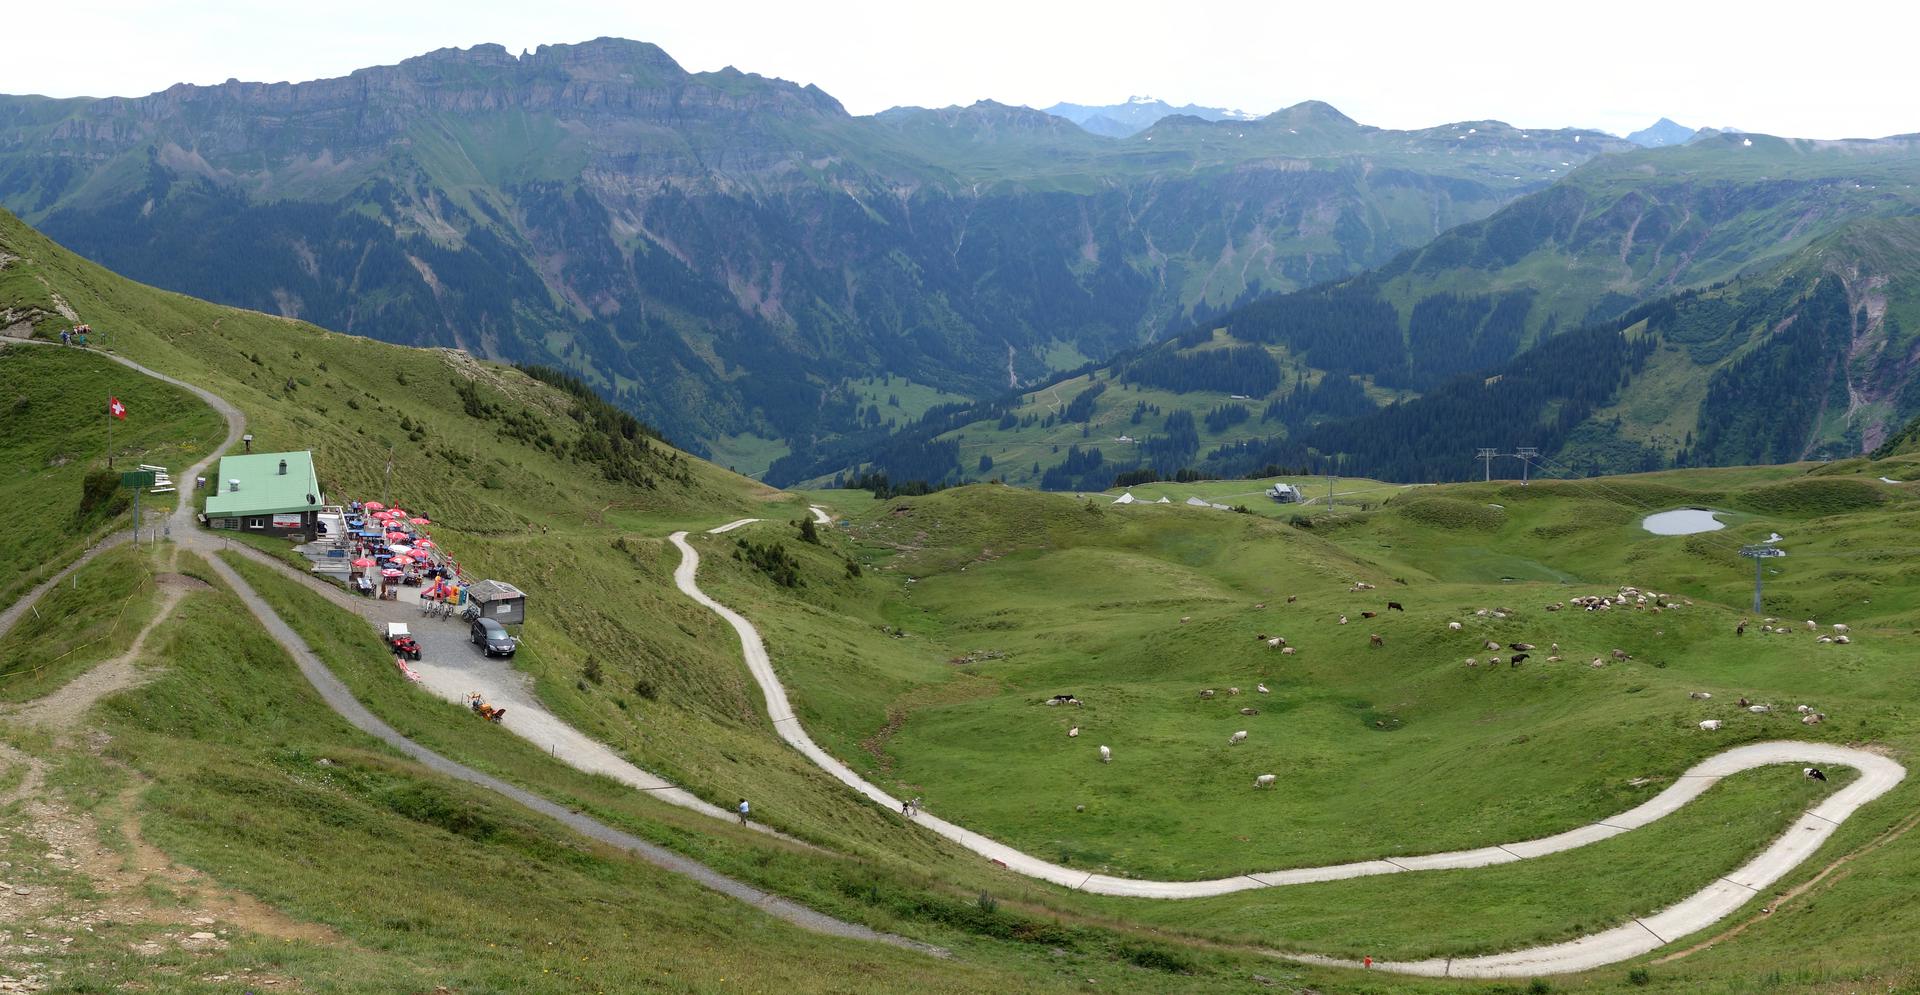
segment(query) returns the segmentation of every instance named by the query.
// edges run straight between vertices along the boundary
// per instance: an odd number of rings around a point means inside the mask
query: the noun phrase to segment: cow
[[[1708,700],[1713,697],[1710,692],[1697,691],[1688,693],[1691,700]]]
[[[1371,611],[1362,611],[1360,616],[1364,619],[1371,619],[1377,617],[1378,613]]]
[[[1077,738],[1080,733],[1080,728],[1077,725],[1069,730],[1068,734],[1069,738]]]
[[[1293,595],[1289,594],[1285,599],[1286,603],[1291,604],[1295,603],[1297,600],[1297,595]]]
[[[1463,627],[1461,622],[1453,621],[1448,623],[1449,630],[1454,631],[1461,631]]]
[[[1519,642],[1508,644],[1512,650],[1519,651],[1530,651],[1536,648],[1534,644]]]
[[[1719,730],[1722,726],[1722,720],[1705,720],[1699,723],[1699,728],[1704,731],[1714,731]]]
[[[1100,760],[1103,764],[1110,764],[1112,759],[1112,753],[1109,747],[1105,745],[1101,745],[1098,749]]]
[[[1404,612],[1403,606],[1399,602],[1388,601],[1387,606],[1388,610]]]
[[[1238,712],[1244,716],[1254,716],[1259,714],[1258,709],[1250,707],[1243,707]]]
[[[1282,655],[1294,655],[1296,651],[1294,647],[1290,646],[1286,646],[1281,649]]]
[[[1469,667],[1478,667],[1478,661],[1474,658],[1465,658],[1465,665]]]
[[[1808,779],[1825,782],[1827,778],[1823,771],[1815,767],[1803,768],[1803,776]]]
[[[1843,623],[1836,623],[1832,625],[1832,630],[1837,634],[1846,634],[1850,632],[1850,627]]]
[[[1523,653],[1517,653],[1509,658],[1510,667],[1518,668],[1524,661],[1530,658],[1529,654]]]
[[[1623,650],[1616,648],[1610,653],[1615,661],[1625,661],[1631,657]]]
[[[1248,731],[1242,730],[1233,733],[1229,739],[1229,745],[1238,745],[1244,742],[1248,735]]]
[[[1501,649],[1501,647],[1499,643],[1492,641],[1488,641],[1485,645],[1486,650],[1497,651]]]
[[[1228,696],[1237,696],[1241,693],[1241,689],[1237,687],[1228,687],[1227,692]]]
[[[1260,694],[1269,694],[1270,692],[1269,688],[1263,683],[1258,683],[1256,686],[1256,692]]]
[[[1338,617],[1338,624],[1343,625],[1348,624],[1348,619],[1346,615],[1343,614]]]
[[[1271,648],[1280,648],[1286,644],[1286,640],[1282,637],[1271,637],[1266,640],[1266,644]]]
[[[1383,637],[1375,632],[1369,635],[1369,643],[1370,647],[1375,648],[1383,647],[1384,643]]]
[[[1212,689],[1204,689],[1199,692],[1199,697],[1204,700],[1213,698],[1216,692]]]
[[[1263,774],[1256,777],[1253,787],[1257,789],[1262,788],[1271,788],[1277,780],[1277,776],[1273,774]]]

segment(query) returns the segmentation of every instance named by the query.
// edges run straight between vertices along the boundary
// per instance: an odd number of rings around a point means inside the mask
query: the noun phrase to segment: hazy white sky
[[[180,82],[306,80],[391,62],[435,48],[497,42],[513,50],[611,35],[655,42],[692,71],[726,66],[820,85],[857,114],[900,104],[939,106],[988,98],[1018,104],[1118,102],[1133,94],[1264,112],[1306,99],[1324,99],[1363,122],[1401,128],[1488,117],[1533,127],[1579,125],[1623,133],[1665,115],[1691,126],[1726,126],[1803,137],[1871,137],[1920,131],[1912,49],[1920,3],[1883,0],[1850,3],[1612,0],[1597,4],[1455,0],[1274,0],[1158,2],[735,0],[665,2],[594,0],[348,0],[301,4],[230,0],[18,0],[6,14],[7,55],[0,62],[0,92],[60,95],[140,95]]]

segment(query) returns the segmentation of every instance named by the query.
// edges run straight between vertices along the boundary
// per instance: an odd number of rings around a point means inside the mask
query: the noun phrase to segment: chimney
[[[240,481],[237,477],[229,480],[229,493],[237,492],[240,488]]]
[[[283,459],[279,461],[278,467],[279,475],[286,475],[288,471],[288,465],[286,460]]]

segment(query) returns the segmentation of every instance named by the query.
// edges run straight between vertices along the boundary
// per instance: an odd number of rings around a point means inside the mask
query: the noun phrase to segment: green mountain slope
[[[497,46],[442,51],[337,79],[295,84],[182,85],[142,98],[62,101],[0,97],[0,203],[87,256],[149,283],[398,343],[465,347],[478,355],[569,368],[696,450],[737,454],[757,470],[780,450],[744,441],[749,436],[802,450],[865,427],[867,413],[844,383],[893,373],[978,398],[1115,351],[1244,299],[1349,275],[1552,181],[1568,164],[1627,144],[1590,131],[1524,131],[1486,122],[1407,133],[1363,127],[1321,104],[1302,104],[1255,122],[1170,119],[1126,140],[1098,138],[1061,119],[992,104],[854,118],[820,90],[734,71],[689,74],[653,45],[606,39],[513,57]]]
[[[1913,322],[1920,319],[1920,231],[1913,222],[1912,180],[1920,177],[1920,146],[1908,139],[1822,144],[1722,135],[1679,148],[1603,157],[1556,185],[1353,279],[1256,302],[1158,346],[1017,398],[951,414],[866,455],[846,449],[846,464],[868,459],[896,479],[966,477],[1085,488],[1142,465],[1164,475],[1187,466],[1231,474],[1347,456],[1351,472],[1419,479],[1464,477],[1475,446],[1542,445],[1591,465],[1620,471],[1686,462],[1735,463],[1857,454],[1871,450],[1920,409]],[[1655,346],[1620,375],[1618,389],[1585,394],[1576,419],[1553,429],[1535,417],[1565,418],[1568,394],[1540,397],[1526,420],[1500,422],[1460,386],[1461,405],[1431,428],[1454,443],[1413,454],[1401,440],[1360,447],[1305,430],[1439,389],[1458,376],[1502,376],[1505,364],[1535,349],[1572,372],[1580,359],[1554,337],[1576,328],[1616,326],[1631,307],[1653,308]],[[1837,296],[1821,299],[1837,320],[1817,335],[1800,308],[1828,278]],[[1098,380],[1114,383],[1071,418],[1064,406]],[[829,475],[842,467],[820,460],[798,472]]]

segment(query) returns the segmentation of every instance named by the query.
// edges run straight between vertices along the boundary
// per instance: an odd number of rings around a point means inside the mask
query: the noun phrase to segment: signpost
[[[124,472],[120,474],[121,485],[132,489],[134,493],[133,539],[136,546],[138,545],[140,528],[142,523],[140,501],[141,491],[154,485],[156,477],[155,472],[142,470]]]

